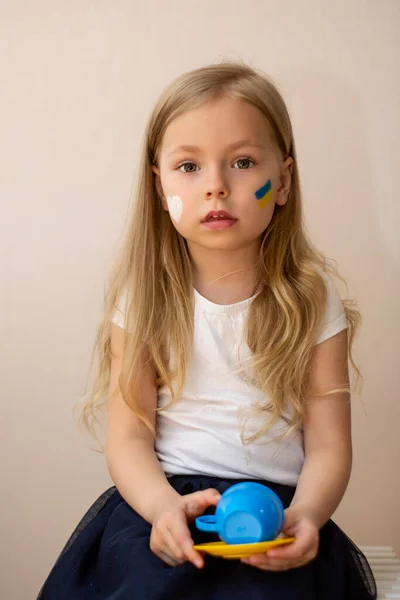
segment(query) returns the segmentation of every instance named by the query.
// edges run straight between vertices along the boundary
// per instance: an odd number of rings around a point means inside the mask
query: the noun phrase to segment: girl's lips
[[[217,230],[215,229],[223,229],[228,228],[234,225],[237,221],[237,219],[222,218],[219,218],[215,219],[210,219],[207,221],[201,222],[203,223],[201,224],[209,229]]]

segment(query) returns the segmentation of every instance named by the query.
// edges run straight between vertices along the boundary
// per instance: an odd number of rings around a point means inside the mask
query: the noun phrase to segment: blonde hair
[[[94,435],[97,410],[106,404],[109,389],[111,357],[111,320],[121,297],[126,291],[125,336],[125,352],[119,386],[125,402],[150,427],[140,407],[136,375],[145,354],[155,367],[157,386],[167,385],[174,401],[178,400],[184,383],[188,358],[192,347],[194,325],[192,264],[185,239],[176,231],[157,193],[152,165],[157,165],[163,135],[170,122],[184,112],[198,107],[222,95],[243,99],[259,109],[266,119],[280,159],[293,158],[292,182],[287,204],[276,207],[271,223],[262,235],[257,268],[260,279],[260,291],[250,305],[246,325],[245,338],[252,353],[252,367],[257,384],[271,400],[268,405],[258,407],[261,422],[267,413],[270,418],[249,441],[268,431],[284,412],[285,403],[289,402],[293,410],[285,437],[301,427],[308,384],[308,370],[312,351],[322,323],[326,300],[326,289],[323,273],[337,275],[336,270],[309,242],[303,226],[299,177],[291,122],[285,103],[275,86],[264,74],[244,64],[233,62],[223,62],[194,70],[181,75],[168,87],[154,108],[145,132],[133,215],[112,272],[105,298],[105,313],[98,330],[91,365],[97,356],[97,371],[90,393],[83,398],[82,420]],[[358,377],[359,372],[352,358],[353,337],[359,321],[359,314],[353,302],[346,300],[343,304],[348,326],[348,353]],[[176,371],[172,371],[169,364],[171,347],[176,351]],[[320,391],[321,395],[336,393],[337,389]],[[349,391],[347,385],[339,388]]]

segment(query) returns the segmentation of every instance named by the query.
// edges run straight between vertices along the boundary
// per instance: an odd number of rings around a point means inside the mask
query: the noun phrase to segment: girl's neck
[[[194,288],[204,297],[216,304],[225,305],[235,304],[251,297],[255,294],[259,286],[259,280],[254,273],[251,281],[247,278],[242,278],[245,279],[236,284],[230,283],[227,285],[217,287],[218,283],[208,284],[195,283]]]
[[[245,248],[238,251],[211,251],[198,247],[191,255],[194,267],[194,287],[200,294],[212,302],[223,305],[240,302],[254,295],[257,290],[259,282],[258,278],[257,263],[258,251],[255,256],[254,248],[250,249]]]

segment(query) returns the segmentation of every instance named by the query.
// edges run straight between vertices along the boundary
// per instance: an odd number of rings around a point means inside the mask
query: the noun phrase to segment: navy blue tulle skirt
[[[306,566],[280,572],[263,571],[236,561],[231,561],[205,556],[205,567],[199,571],[190,563],[171,568],[153,554],[149,545],[151,526],[136,513],[123,499],[116,488],[112,487],[101,495],[82,519],[59,556],[39,594],[38,600],[265,600],[376,600],[376,588],[374,578],[366,558],[360,550],[331,519],[320,529],[320,545],[317,557]],[[240,480],[224,480],[212,477],[173,476],[168,480],[181,495],[212,487],[222,492]],[[294,487],[262,481],[279,495],[285,507],[289,506],[295,491]],[[204,534],[191,525],[191,530],[195,543],[213,540],[209,534]]]

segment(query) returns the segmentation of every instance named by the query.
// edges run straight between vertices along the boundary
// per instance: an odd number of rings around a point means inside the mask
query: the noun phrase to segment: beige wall
[[[351,294],[358,298],[365,321],[355,349],[365,376],[364,407],[354,398],[354,466],[351,484],[336,517],[338,522],[358,544],[393,544],[400,553],[399,484],[399,278],[400,245],[399,162],[399,67],[400,3],[396,0],[288,0],[128,1],[130,0],[0,1],[0,174],[1,221],[2,457],[0,597],[9,600],[32,600],[72,529],[90,504],[110,483],[103,456],[86,450],[87,440],[77,436],[71,409],[83,388],[96,327],[101,311],[103,285],[125,216],[144,123],[159,92],[178,73],[224,57],[240,57],[271,74],[283,92],[291,112],[297,141],[308,227],[320,248],[335,259],[350,283]]]

